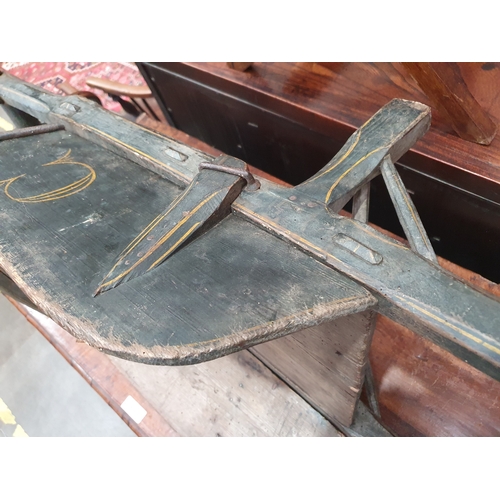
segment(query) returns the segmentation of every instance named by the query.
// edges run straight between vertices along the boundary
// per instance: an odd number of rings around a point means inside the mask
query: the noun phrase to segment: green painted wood
[[[77,337],[102,350],[129,359],[156,364],[186,364],[204,361],[344,315],[359,312],[375,305],[376,300],[363,288],[252,224],[232,215],[148,273],[94,298],[93,293],[119,253],[181,194],[182,190],[167,180],[93,143],[64,131],[0,142],[0,265],[35,305]]]
[[[471,287],[437,265],[426,260],[398,242],[380,233],[367,224],[332,213],[319,204],[311,203],[309,199],[292,194],[293,200],[289,199],[290,190],[282,189],[277,193],[263,192],[257,197],[247,197],[244,193],[237,202],[240,213],[279,237],[294,244],[333,268],[354,279],[368,288],[379,300],[379,312],[427,337],[489,375],[500,380],[500,304],[496,298]],[[357,243],[355,247],[348,248],[342,243],[349,239]],[[266,207],[267,215],[262,214],[262,206]]]
[[[380,312],[426,336],[489,375],[500,380],[500,305],[498,300],[465,284],[433,263],[422,258],[396,241],[381,234],[362,222],[341,217],[332,212],[331,199],[326,204],[324,198],[333,185],[325,174],[317,191],[304,185],[294,189],[283,188],[261,180],[262,188],[254,193],[243,192],[232,205],[234,214],[244,218],[310,256],[368,288],[379,300]],[[109,151],[159,174],[179,186],[187,186],[196,174],[200,162],[210,160],[209,156],[136,126],[98,108],[94,105],[76,97],[61,99],[3,74],[0,78],[0,95],[7,103],[33,115],[42,121],[65,124],[67,131],[103,146]],[[392,142],[385,129],[379,131],[385,142],[382,158],[389,152],[384,149],[390,145],[389,153],[393,161],[424,132],[429,120],[423,109],[418,113],[416,126],[397,128],[396,143]],[[364,169],[351,169],[365,177],[376,174],[379,165],[378,161]],[[364,151],[356,151],[361,159],[372,151],[377,139],[372,133]],[[359,185],[359,179],[354,179],[346,188],[344,196]],[[139,225],[131,236],[135,237],[144,227]],[[394,126],[391,120],[384,120],[390,131]],[[168,154],[170,148],[179,154]],[[362,145],[361,140],[351,151]],[[374,161],[375,152],[368,157]],[[347,173],[341,180],[349,180]],[[261,230],[258,238],[265,238]],[[394,118],[399,121],[397,109]]]
[[[431,111],[429,107],[419,103],[398,99],[394,99],[385,106],[351,136],[342,148],[326,166],[308,180],[297,186],[295,190],[323,204],[328,205],[330,209],[336,212],[340,211],[343,207],[361,186],[377,174],[382,161],[388,154],[394,163],[429,129],[431,118]]]
[[[152,220],[123,250],[111,269],[103,279],[94,295],[97,295],[144,274],[154,269],[191,241],[200,236],[231,212],[231,204],[241,191],[246,182],[240,177],[219,171],[203,170],[195,176],[191,183],[171,204],[168,208]],[[223,154],[217,159],[216,164],[245,171],[246,163]]]
[[[407,239],[412,249],[425,258],[437,264],[438,262],[434,250],[411,198],[405,188],[400,176],[391,160],[386,157],[383,161],[381,167],[381,172],[385,182],[388,191]]]

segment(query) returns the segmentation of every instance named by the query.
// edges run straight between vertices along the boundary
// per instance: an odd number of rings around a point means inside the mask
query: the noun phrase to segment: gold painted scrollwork
[[[67,153],[60,158],[52,162],[47,163],[41,166],[48,166],[68,164],[79,165],[87,169],[89,173],[77,181],[63,187],[44,193],[23,198],[19,198],[12,195],[8,190],[14,182],[26,175],[24,174],[20,175],[0,182],[0,186],[4,185],[4,192],[8,198],[14,201],[22,203],[38,203],[52,201],[71,196],[85,189],[93,183],[96,177],[96,173],[92,167],[84,163],[75,161],[71,157],[71,148]]]

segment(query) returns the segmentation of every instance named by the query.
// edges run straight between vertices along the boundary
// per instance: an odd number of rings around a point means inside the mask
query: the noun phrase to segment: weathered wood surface
[[[307,206],[307,199],[302,199],[294,188],[283,193],[280,201],[261,193],[259,202],[272,208],[281,217],[269,218],[260,215],[256,198],[248,199],[241,211],[252,221],[263,224],[271,232],[286,239],[371,289],[379,299],[379,312],[427,337],[495,378],[500,379],[500,306],[497,300],[481,292],[466,297],[471,289],[459,280],[391,239],[387,239],[368,225]],[[296,201],[288,199],[290,194],[303,205],[295,213],[289,206]],[[329,240],[334,242],[326,251]]]
[[[206,232],[231,212],[231,203],[237,198],[246,182],[240,177],[217,171],[202,170],[195,177],[190,185],[161,213],[122,251],[112,268],[99,285],[96,295],[117,286],[154,269],[161,264],[176,251]],[[221,165],[229,166],[245,171],[245,163],[226,155],[222,155],[215,161]]]
[[[378,315],[370,356],[375,376],[375,387],[379,394],[381,413],[381,422],[397,436],[442,436],[446,435],[467,436],[497,436],[500,419],[500,382],[494,380],[427,340],[393,321]],[[457,276],[495,296],[500,297],[500,286],[485,279],[479,275],[438,257],[439,264]],[[149,120],[143,120],[142,124],[217,157],[221,152],[178,130]],[[284,182],[249,166],[251,172],[285,186]],[[275,342],[282,343],[284,339],[252,348],[254,352]],[[331,342],[327,332],[322,332],[325,345]],[[403,240],[392,234],[385,233],[405,244]],[[318,386],[323,382],[317,378]],[[450,398],[450,387],[454,393]],[[292,339],[297,333],[285,339]],[[303,346],[307,351],[310,346]]]
[[[269,342],[251,348],[251,352],[267,365],[308,402],[330,420],[347,426],[351,425],[355,407],[359,397],[364,380],[364,374],[367,356],[375,323],[375,311],[370,311],[345,317]]]
[[[428,130],[431,120],[430,108],[419,103],[395,99],[387,104],[380,110],[352,135],[339,152],[316,174],[295,188],[299,192],[337,212],[347,203],[361,186],[379,174],[379,169],[384,157],[389,156],[392,162],[396,162]]]
[[[385,183],[403,229],[412,249],[425,258],[433,262],[437,263],[437,259],[434,250],[416,209],[409,194],[406,189],[393,162],[386,158],[381,165],[381,170]]]
[[[186,436],[290,436],[339,436],[339,431],[251,354],[245,350],[209,362],[192,366],[167,367],[143,365],[116,358],[112,361],[132,382],[145,397],[153,401],[162,415],[168,415],[169,422],[179,434]]]
[[[77,337],[108,352],[143,362],[172,364],[200,362],[342,315],[361,311],[375,304],[373,297],[365,290],[306,255],[233,215],[169,259],[168,264],[102,295],[92,297],[97,285],[111,268],[118,254],[182,192],[175,185],[101,147],[66,132],[55,132],[44,136],[23,138],[23,147],[11,141],[0,143],[3,194],[0,199],[2,210],[1,266],[40,309],[58,321]]]
[[[499,400],[498,393],[499,383],[482,374],[437,346],[416,335],[412,332],[386,318],[379,318],[371,355],[377,384],[381,389],[382,421],[398,435],[496,435],[493,430],[498,422]],[[500,296],[498,287],[477,275],[440,259],[442,266]],[[174,136],[182,141],[216,156],[220,153],[174,129]],[[148,371],[137,375],[141,380],[141,387],[148,387],[155,374]],[[421,352],[432,348],[433,357],[432,364]],[[157,394],[151,394],[151,402],[155,404],[161,393],[160,389]],[[197,403],[191,400],[182,402],[187,408]],[[457,397],[449,398],[450,386],[456,393]],[[95,350],[86,348],[86,352],[98,354]],[[204,423],[192,423],[202,429]],[[207,393],[206,398],[212,398],[213,391]],[[82,358],[78,358],[78,364],[83,367]],[[168,404],[164,414],[168,419]],[[178,411],[179,418],[183,419],[183,414]],[[190,372],[182,370],[187,377]],[[179,370],[176,366],[169,370]],[[172,136],[172,129],[167,132]]]
[[[454,277],[416,255],[390,238],[385,237],[365,224],[330,213],[319,203],[311,201],[297,189],[281,189],[264,182],[262,189],[255,193],[243,193],[232,206],[236,214],[242,216],[348,276],[361,282],[377,295],[380,301],[381,312],[425,335],[495,378],[499,378],[500,351],[498,301],[471,289]],[[113,151],[165,176],[177,184],[186,185],[194,175],[202,155],[136,127],[91,105],[84,107],[78,98],[68,97],[63,104],[53,96],[48,96],[39,90],[4,76],[0,94],[5,101],[44,119],[56,123],[64,123],[69,130],[106,145],[107,149]],[[165,158],[165,148],[185,151],[186,158],[179,160],[170,156],[166,163],[154,157]],[[58,110],[59,115],[49,114],[50,106]],[[412,144],[401,140],[400,145],[409,148]],[[332,187],[325,182],[325,193]],[[367,145],[367,155],[370,151],[371,142]],[[192,248],[199,240],[186,248]]]
[[[10,297],[11,297],[17,301],[34,309],[37,309],[37,307],[11,279],[5,274],[0,270],[0,292]]]

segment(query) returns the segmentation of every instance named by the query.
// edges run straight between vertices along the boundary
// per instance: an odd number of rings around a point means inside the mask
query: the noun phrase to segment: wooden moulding
[[[266,133],[276,142],[283,143],[285,151],[290,148],[287,139],[307,136],[310,131],[320,135],[308,145],[309,162],[303,162],[301,174],[304,178],[311,175],[329,159],[329,154],[324,149],[325,144],[338,142],[338,147],[368,118],[391,99],[395,97],[417,101],[431,105],[431,100],[414,81],[401,63],[254,63],[254,72],[247,74],[232,70],[224,63],[140,63],[139,68],[149,83],[150,75],[154,75],[156,83],[152,85],[159,102],[169,106],[172,120],[184,124],[192,115],[190,104],[197,101],[192,98],[196,84],[203,89],[201,96],[222,94],[225,102],[246,103],[248,107],[269,111],[268,116],[283,116],[285,126],[288,122],[295,124],[295,128],[286,129],[286,136],[273,136],[277,131],[266,129]],[[454,133],[445,116],[438,111],[434,116],[431,131],[405,156],[405,165],[466,190],[498,199],[497,186],[500,182],[499,158],[500,152],[500,139],[496,136],[489,148],[463,140]],[[458,63],[468,87],[481,105],[497,123],[500,116],[500,107],[498,98],[500,66],[497,62],[483,70],[481,63]],[[239,153],[256,155],[260,161],[248,160],[260,169],[270,148],[263,139],[257,149],[249,136],[248,143],[243,142]],[[199,125],[196,130],[183,130],[210,143],[229,154],[235,154],[226,146],[222,148],[214,137],[209,140],[200,136],[201,131]],[[171,96],[172,83],[179,85],[176,98]],[[196,119],[203,120],[204,109],[200,109]],[[300,136],[291,135],[300,124]],[[189,91],[191,100],[181,100]],[[311,66],[318,66],[323,71],[314,71]],[[287,157],[288,161],[294,163],[295,157]],[[262,128],[266,125],[251,119]],[[282,172],[269,172],[282,177]]]

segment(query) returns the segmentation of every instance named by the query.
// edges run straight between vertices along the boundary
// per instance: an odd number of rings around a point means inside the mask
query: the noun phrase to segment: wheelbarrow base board
[[[200,165],[215,171],[211,157],[131,124],[75,97],[60,99],[2,75],[0,79],[0,96],[9,104],[37,117],[42,122],[49,123],[50,133],[29,137],[28,131],[8,136],[0,147],[4,176],[0,181],[0,206],[6,230],[0,239],[0,265],[34,304],[78,337],[107,352],[146,363],[185,364],[201,362],[298,331],[374,308],[440,343],[494,377],[499,377],[498,301],[472,289],[441,269],[414,207],[393,164],[425,132],[430,122],[430,110],[422,104],[393,99],[351,137],[335,157],[314,177],[294,188],[282,188],[264,181],[258,191],[244,192],[231,204],[232,215],[216,217],[217,181],[209,188],[201,182]],[[367,183],[381,172],[410,243],[411,250],[367,225]],[[355,377],[344,380],[354,395],[359,393],[372,328],[365,328],[358,346],[367,346],[356,353],[338,351],[354,366]],[[338,216],[337,212],[350,196],[354,196],[355,219]],[[196,198],[197,183],[208,189],[207,197]],[[232,180],[226,189],[240,189],[243,182]],[[177,207],[176,220],[165,219]]]

